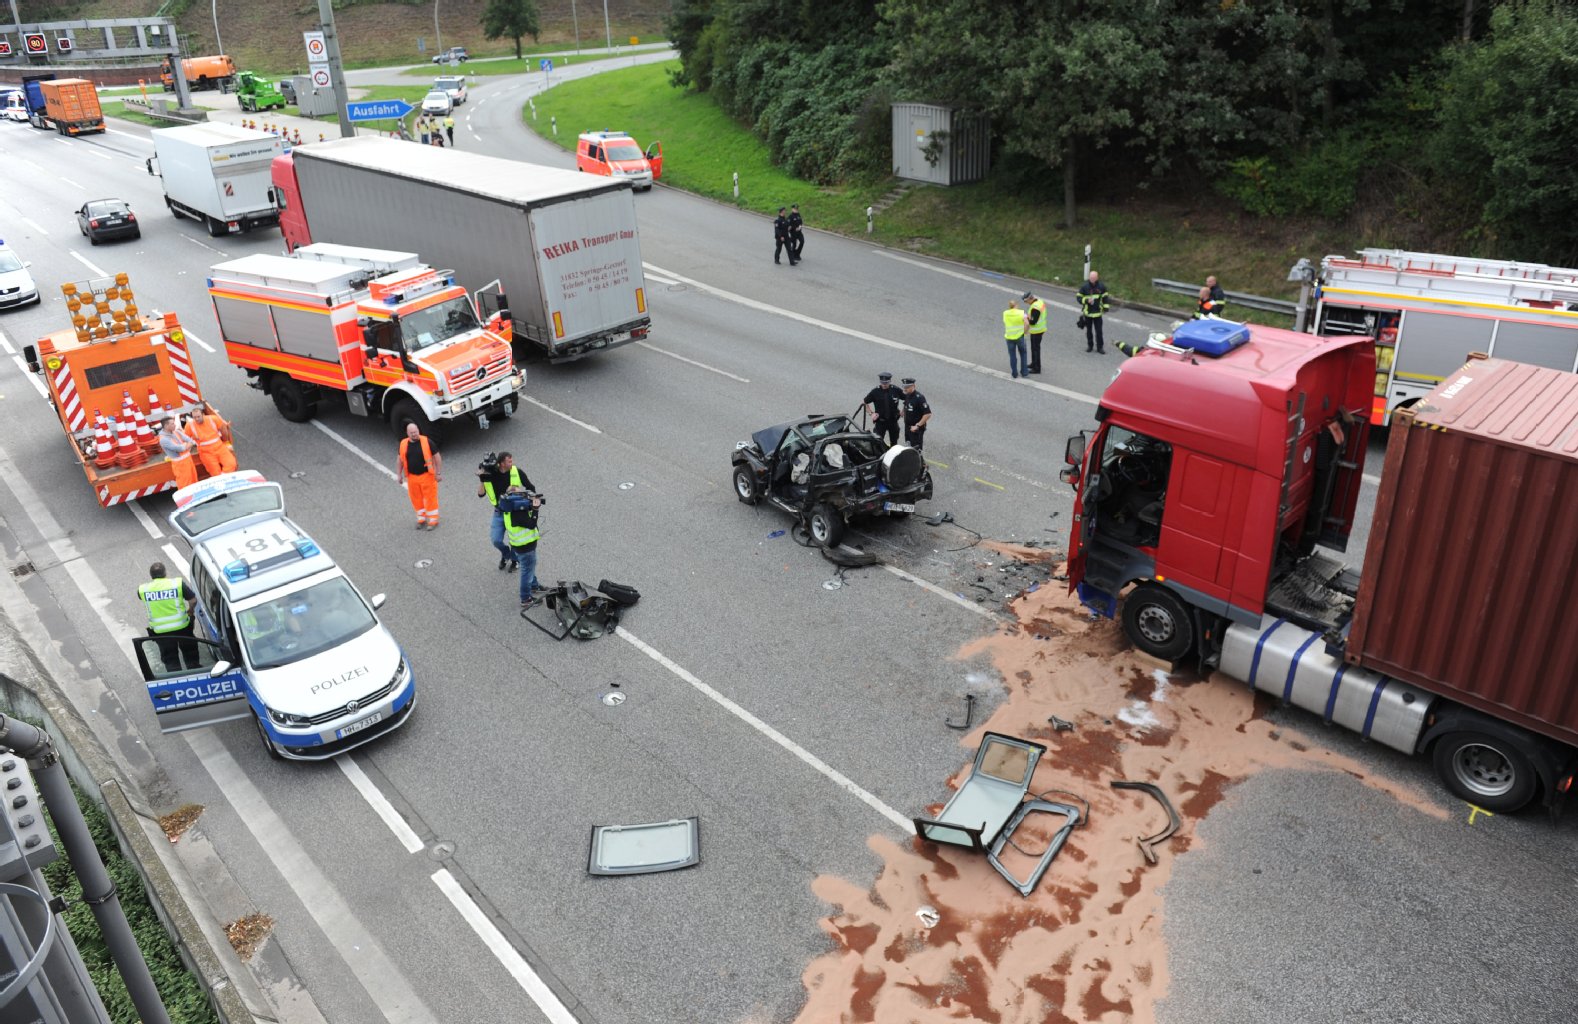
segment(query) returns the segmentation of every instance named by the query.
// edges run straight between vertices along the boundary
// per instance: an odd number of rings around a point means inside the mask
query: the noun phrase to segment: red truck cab
[[[1373,347],[1366,337],[1319,337],[1273,328],[1215,322],[1226,343],[1194,346],[1183,335],[1153,341],[1124,363],[1100,400],[1097,428],[1069,439],[1062,478],[1076,489],[1068,568],[1070,585],[1093,610],[1112,617],[1125,590],[1123,625],[1138,648],[1170,662],[1205,653],[1227,623],[1255,624],[1275,599],[1279,582],[1320,543],[1343,550],[1358,501],[1367,435],[1369,399],[1375,373]]]

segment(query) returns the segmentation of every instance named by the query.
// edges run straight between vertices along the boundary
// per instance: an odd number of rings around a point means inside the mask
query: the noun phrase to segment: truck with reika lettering
[[[273,183],[287,252],[316,241],[418,253],[430,264],[452,269],[457,282],[474,293],[495,287],[507,299],[517,348],[541,354],[552,362],[567,361],[644,338],[650,325],[632,187],[623,179],[594,178],[568,171],[447,148],[416,146],[393,139],[369,136],[335,140],[297,148],[273,159]]]

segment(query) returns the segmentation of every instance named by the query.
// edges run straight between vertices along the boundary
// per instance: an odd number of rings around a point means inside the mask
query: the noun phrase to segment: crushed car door
[[[217,643],[188,636],[166,636],[137,637],[132,643],[161,731],[166,734],[249,717],[253,714],[247,699],[247,688],[242,671],[226,658],[223,648]],[[223,666],[224,670],[215,675],[215,666]]]

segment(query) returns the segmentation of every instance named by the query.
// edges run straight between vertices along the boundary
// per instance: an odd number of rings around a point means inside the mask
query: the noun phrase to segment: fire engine
[[[296,423],[312,419],[319,401],[330,393],[343,395],[353,414],[383,417],[402,438],[408,423],[416,423],[436,444],[446,423],[468,415],[485,429],[493,417],[509,417],[517,408],[526,376],[512,360],[510,311],[494,307],[483,322],[477,309],[502,306],[502,296],[483,288],[474,299],[448,273],[423,264],[417,254],[324,243],[298,247],[291,256],[256,254],[212,266],[208,286],[229,362],[247,371],[250,385],[271,396],[283,418]]]
[[[1475,259],[1384,249],[1363,249],[1356,258],[1326,256],[1321,263],[1314,333],[1326,335],[1363,335],[1374,339],[1377,358],[1370,418],[1372,425],[1386,425],[1395,410],[1414,405],[1477,352],[1513,361],[1572,372],[1578,370],[1578,271],[1529,263]]]
[[[175,313],[151,313],[144,319],[124,272],[112,277],[62,285],[73,329],[55,332],[23,349],[28,369],[43,376],[52,406],[101,505],[107,507],[176,488],[174,469],[164,458],[155,433],[165,414],[185,415],[204,402],[184,333]]]

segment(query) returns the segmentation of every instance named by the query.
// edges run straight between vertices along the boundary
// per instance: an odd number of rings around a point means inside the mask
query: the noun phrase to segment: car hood
[[[249,684],[258,698],[271,709],[307,717],[323,714],[387,685],[399,667],[401,659],[399,646],[385,627],[380,624],[346,643],[310,658],[284,666],[252,672]]]
[[[17,287],[24,292],[37,290],[29,270],[24,268],[18,270],[0,273],[0,289],[9,290]]]
[[[640,160],[632,160],[614,161],[610,163],[611,168],[619,172],[627,174],[641,174],[650,172],[649,164],[644,158]]]

